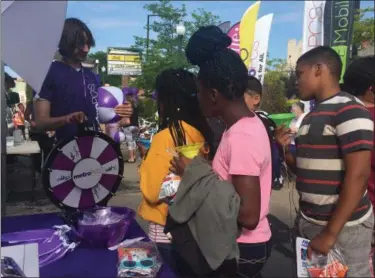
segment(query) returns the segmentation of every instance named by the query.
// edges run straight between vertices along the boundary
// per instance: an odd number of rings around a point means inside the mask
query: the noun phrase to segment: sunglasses
[[[154,266],[154,261],[151,259],[143,259],[145,260],[135,261],[123,260],[121,263],[121,264],[123,268],[133,268],[137,267],[144,268],[150,268]]]

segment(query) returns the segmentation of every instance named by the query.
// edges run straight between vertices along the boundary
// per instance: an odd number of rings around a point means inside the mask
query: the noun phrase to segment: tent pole
[[[1,134],[0,139],[1,157],[1,161],[0,165],[1,169],[1,177],[0,181],[1,185],[1,215],[2,217],[6,215],[6,198],[7,200],[6,175],[7,170],[6,161],[6,146],[7,126],[5,112],[6,103],[5,96],[5,89],[4,68],[4,64],[1,59],[0,74],[1,81],[0,83],[1,87],[0,106],[0,112]]]

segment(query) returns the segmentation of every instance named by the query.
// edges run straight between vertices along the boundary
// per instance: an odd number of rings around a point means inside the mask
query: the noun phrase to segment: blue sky
[[[90,28],[96,40],[96,47],[92,51],[102,50],[106,51],[107,47],[130,47],[134,42],[134,36],[146,36],[146,32],[145,27],[147,19],[147,12],[142,8],[146,4],[153,1],[68,1],[67,17],[77,17],[84,21]],[[302,36],[303,14],[304,1],[282,1],[262,1],[261,4],[258,18],[269,13],[273,13],[274,17],[270,35],[269,48],[270,58],[286,58],[287,54],[287,41],[294,38],[300,40]],[[197,9],[202,8],[219,16],[221,21],[231,21],[233,24],[239,21],[246,9],[256,1],[175,1],[172,3],[176,6],[186,5],[188,14]],[[361,1],[361,8],[374,6],[374,1]],[[11,70],[9,73],[13,75]]]
[[[151,1],[128,2],[118,1],[69,1],[67,16],[78,17],[86,23],[92,31],[95,37],[97,45],[92,51],[101,50],[105,50],[109,46],[116,46],[127,47],[133,44],[134,41],[133,36],[146,36],[146,30],[144,29],[147,19],[147,13],[142,7]],[[270,36],[269,50],[271,58],[286,58],[287,54],[287,41],[292,38],[301,39],[302,33],[303,8],[304,4],[303,1],[262,1],[258,17],[262,16],[269,13],[274,13],[274,19]],[[186,5],[188,14],[199,8],[203,8],[219,16],[221,21],[231,21],[233,25],[240,20],[244,12],[254,1],[174,1],[174,6]]]
[[[69,1],[67,16],[72,17],[77,17],[86,22],[94,34],[97,44],[96,48],[92,51],[101,50],[106,50],[108,46],[127,47],[133,44],[134,41],[133,36],[145,36],[146,32],[145,27],[147,19],[147,13],[142,7],[150,1]],[[286,58],[287,54],[287,41],[294,38],[300,40],[302,36],[303,13],[304,1],[262,1],[259,13],[258,18],[269,13],[274,13],[274,18],[271,30],[269,46],[270,58]],[[189,13],[199,8],[203,8],[219,16],[221,21],[231,21],[233,25],[240,20],[244,12],[254,1],[174,1],[174,5],[178,6],[185,4]],[[373,1],[361,1],[361,7],[374,6]]]

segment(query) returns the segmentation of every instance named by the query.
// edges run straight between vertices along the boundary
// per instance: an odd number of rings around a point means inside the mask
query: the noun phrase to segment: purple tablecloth
[[[116,266],[117,262],[117,252],[104,249],[92,249],[78,248],[72,252],[67,254],[64,258],[52,264],[40,269],[40,277],[117,277],[117,270]],[[59,225],[63,224],[63,220],[54,213],[42,214],[11,217],[4,217],[1,221],[1,233],[7,233],[27,230],[52,228],[53,225]],[[147,236],[135,220],[134,220],[129,228],[126,238],[147,237]],[[168,265],[164,264],[159,273],[158,277],[174,278],[175,276],[173,272]]]

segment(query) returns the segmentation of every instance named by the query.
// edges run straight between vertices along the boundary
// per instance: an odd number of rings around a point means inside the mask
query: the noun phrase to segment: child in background
[[[282,162],[281,150],[280,146],[276,143],[274,135],[276,129],[276,125],[274,121],[268,117],[268,113],[259,109],[261,101],[262,95],[262,85],[258,79],[249,75],[247,89],[245,93],[244,98],[248,108],[252,111],[254,111],[257,115],[262,121],[266,128],[269,136],[271,145],[272,165],[272,178],[273,182],[272,185],[272,189],[277,190],[282,189],[283,185],[283,177],[281,173],[281,166]]]
[[[126,98],[127,102],[131,103],[132,104],[133,112],[130,118],[130,123],[123,126],[122,129],[124,133],[125,137],[125,141],[127,145],[129,155],[128,162],[129,163],[135,163],[136,161],[136,151],[137,147],[136,140],[136,134],[138,133],[139,127],[138,111],[137,104],[137,100],[136,95],[127,95]]]
[[[289,150],[294,154],[296,154],[296,151],[295,138],[297,134],[299,127],[300,127],[303,120],[307,113],[305,113],[305,106],[303,102],[300,101],[292,105],[291,111],[294,115],[295,117],[291,122],[289,126],[292,136],[291,144],[289,146]]]
[[[21,130],[24,140],[26,140],[25,129],[25,115],[24,117],[25,110],[25,106],[21,103],[20,102],[17,106],[17,109],[15,113],[14,112],[13,120],[15,128]]]

